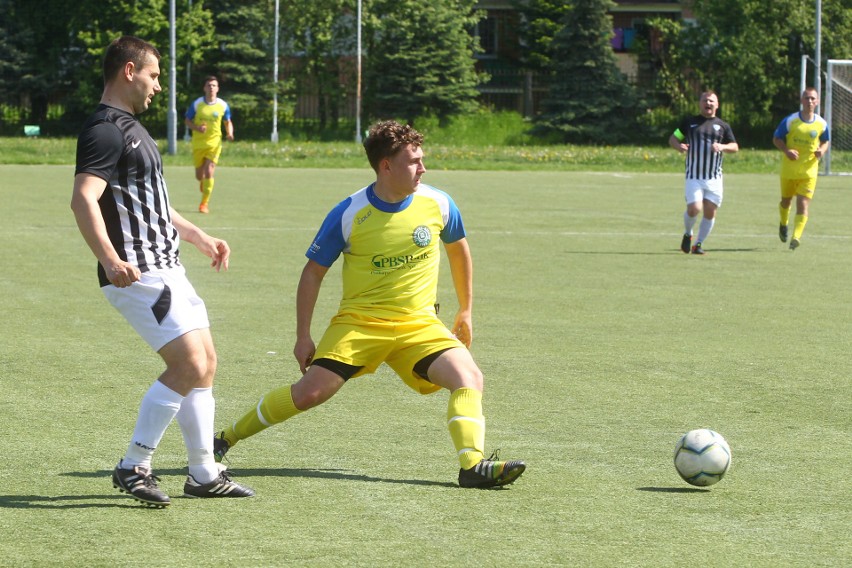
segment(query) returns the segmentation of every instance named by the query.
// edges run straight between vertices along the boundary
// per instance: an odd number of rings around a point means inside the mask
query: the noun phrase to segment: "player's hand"
[[[682,153],[683,153],[687,152],[689,148],[689,144],[683,143],[681,143],[679,147],[679,151]]]
[[[824,153],[821,149],[817,149],[816,151],[815,149],[814,156],[818,159],[820,159],[824,154]]]
[[[212,259],[211,266],[218,272],[223,269],[227,271],[229,266],[230,249],[226,241],[213,238],[214,244],[213,254],[210,255]]]
[[[207,129],[207,125],[205,124],[201,124],[197,127],[197,131],[201,133],[205,133]]]
[[[789,149],[785,151],[785,153],[786,157],[792,161],[796,161],[798,159],[799,155],[798,151],[794,149]]]
[[[472,330],[472,320],[470,312],[459,312],[456,316],[452,331],[456,338],[469,348],[472,342],[473,335]]]
[[[311,337],[304,338],[297,339],[293,352],[296,359],[299,364],[302,374],[306,373],[314,357],[316,347]]]
[[[202,232],[202,237],[198,239],[193,238],[193,242],[200,252],[212,259],[211,266],[218,272],[223,269],[228,270],[229,265],[230,249],[226,241],[206,235]]]
[[[127,262],[120,260],[109,266],[105,266],[105,273],[111,284],[119,288],[127,287],[140,279],[141,273],[137,267]]]

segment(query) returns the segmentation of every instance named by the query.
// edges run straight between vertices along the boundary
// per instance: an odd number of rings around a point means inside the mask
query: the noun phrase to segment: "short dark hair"
[[[205,77],[202,87],[206,86],[208,82],[213,81],[219,82],[218,78],[214,75],[210,75],[210,76]]]
[[[417,147],[422,146],[424,136],[409,125],[405,125],[391,120],[377,123],[371,127],[363,144],[370,164],[378,172],[380,161],[394,156],[404,147],[410,145]]]
[[[161,56],[158,50],[150,43],[134,36],[122,36],[110,43],[106,51],[103,62],[103,78],[105,84],[113,80],[124,67],[127,62],[133,62],[135,66],[141,68],[146,63],[147,55],[151,54],[159,61]]]

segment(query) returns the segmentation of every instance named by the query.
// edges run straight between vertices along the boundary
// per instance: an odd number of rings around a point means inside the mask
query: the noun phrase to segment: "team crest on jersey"
[[[714,131],[719,132],[717,131],[721,130],[721,126],[717,124],[714,124],[713,127]]]
[[[811,130],[813,131],[810,131],[810,137],[813,139],[817,137],[818,135],[816,131],[815,130]]]
[[[432,237],[431,231],[428,226],[421,225],[416,228],[413,233],[413,241],[417,246],[422,248],[427,246],[431,243]]]

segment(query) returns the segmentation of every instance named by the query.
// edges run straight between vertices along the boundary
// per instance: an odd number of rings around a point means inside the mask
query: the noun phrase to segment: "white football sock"
[[[710,219],[702,218],[699,229],[698,237],[697,238],[697,242],[704,243],[704,242],[711,232],[715,223],[715,219]]]
[[[692,235],[693,228],[697,220],[697,216],[691,218],[685,210],[683,217],[685,230],[684,234]]]
[[[153,454],[170,423],[180,408],[183,397],[157,380],[152,385],[142,399],[133,435],[126,454],[121,463],[123,468],[130,469],[136,466],[142,466],[150,469]]]
[[[189,472],[197,482],[202,484],[210,482],[219,475],[219,468],[214,459],[213,450],[215,403],[211,388],[195,388],[184,399],[176,417],[182,433],[188,454]]]

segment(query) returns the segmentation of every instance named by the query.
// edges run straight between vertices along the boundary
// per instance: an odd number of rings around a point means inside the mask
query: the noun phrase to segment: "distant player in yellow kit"
[[[419,182],[426,170],[423,164],[422,135],[410,127],[389,120],[372,126],[364,145],[370,163],[376,173],[376,180],[339,203],[326,217],[309,248],[297,291],[295,356],[303,375],[297,382],[271,390],[242,417],[216,437],[214,453],[219,461],[237,442],[331,399],[351,378],[374,372],[383,362],[388,364],[410,388],[422,395],[448,389],[447,427],[460,465],[459,486],[469,488],[491,488],[513,483],[526,469],[521,460],[499,461],[496,455],[484,456],[485,420],[482,411],[483,376],[468,349],[472,339],[472,262],[461,214],[448,194]],[[332,264],[342,256],[343,295],[340,306],[317,346],[311,336],[311,324],[322,281]],[[438,319],[436,302],[441,245],[446,252],[459,307],[450,330]]]
[[[234,129],[229,105],[217,96],[219,89],[218,79],[214,76],[208,76],[204,83],[204,95],[192,102],[185,115],[185,124],[192,132],[192,143],[193,161],[196,171],[196,178],[200,183],[202,198],[198,209],[202,213],[209,213],[209,200],[214,187],[214,174],[222,149],[222,126],[228,141],[234,141]]]
[[[773,144],[786,156],[782,160],[780,179],[781,183],[781,200],[779,206],[780,218],[779,237],[783,243],[788,241],[788,227],[792,198],[796,195],[796,212],[793,233],[789,248],[794,251],[799,245],[808,217],[809,204],[814,194],[818,175],[819,161],[829,148],[830,140],[826,121],[815,112],[819,102],[819,95],[815,88],[809,87],[803,91],[801,98],[802,110],[785,117],[774,132]]]

